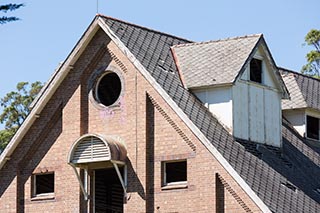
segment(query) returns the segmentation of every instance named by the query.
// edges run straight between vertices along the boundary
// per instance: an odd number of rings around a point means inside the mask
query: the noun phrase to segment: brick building
[[[56,70],[32,105],[32,111],[0,157],[0,212],[204,212],[317,212],[320,208],[320,169],[319,122],[320,114],[319,81],[284,69],[279,70],[274,62],[262,35],[253,35],[209,42],[197,43],[108,17],[97,15],[65,61]]]

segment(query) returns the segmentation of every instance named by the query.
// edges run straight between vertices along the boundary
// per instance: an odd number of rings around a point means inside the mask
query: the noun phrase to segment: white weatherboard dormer
[[[316,144],[320,145],[320,112],[313,109],[307,108],[303,109],[299,109],[283,110],[283,115],[293,126],[298,133],[303,137],[304,137],[310,141],[316,142]]]
[[[189,89],[193,92],[227,129],[236,138],[270,145],[280,147],[282,139],[281,132],[282,121],[281,104],[281,99],[289,97],[288,93],[283,81],[264,40],[262,35],[253,35],[249,36],[207,42],[175,46],[173,50],[183,83]]]
[[[263,143],[279,147],[281,142],[281,130],[282,122],[281,105],[282,93],[274,73],[277,72],[276,68],[270,62],[262,46],[258,46],[254,53],[254,54],[241,76],[236,80],[232,89],[233,95],[233,135],[238,138],[245,139],[261,143]]]
[[[291,100],[282,100],[282,108],[284,117],[292,124],[295,129],[301,136],[306,138],[310,142],[315,145],[320,146],[320,96],[319,92],[313,92],[315,91],[319,91],[320,85],[320,80],[315,78],[288,70],[282,69],[281,70],[282,77],[291,95]]]

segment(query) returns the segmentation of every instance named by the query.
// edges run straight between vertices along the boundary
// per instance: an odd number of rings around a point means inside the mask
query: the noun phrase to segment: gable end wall
[[[125,212],[146,212],[158,209],[165,212],[215,212],[217,199],[216,192],[216,175],[219,174],[228,188],[224,203],[225,209],[231,209],[237,212],[261,212],[256,205],[192,132],[153,87],[118,48],[101,30],[95,36],[42,112],[39,119],[35,122],[1,172],[4,176],[0,176],[1,190],[0,209],[9,212],[16,207],[27,212],[40,212],[46,210],[53,212],[85,212],[85,207],[76,177],[71,168],[66,162],[68,153],[72,143],[82,135],[88,133],[93,133],[118,136],[126,143],[128,154],[128,194],[130,198],[124,206]],[[95,106],[89,97],[90,89],[90,79],[95,71],[112,67],[120,72],[125,86],[125,90],[118,107],[108,108],[100,108]],[[161,185],[161,161],[187,159],[188,169],[188,187],[184,189],[162,190]],[[37,201],[31,200],[31,173],[45,171],[55,171],[55,200]]]

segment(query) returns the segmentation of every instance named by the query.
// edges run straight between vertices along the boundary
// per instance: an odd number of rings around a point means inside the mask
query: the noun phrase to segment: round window
[[[118,99],[121,93],[122,86],[121,85],[121,81],[119,77],[116,73],[112,72],[108,72],[110,73],[105,74],[99,81],[96,88],[96,97],[99,102],[104,105],[107,106],[113,105]]]

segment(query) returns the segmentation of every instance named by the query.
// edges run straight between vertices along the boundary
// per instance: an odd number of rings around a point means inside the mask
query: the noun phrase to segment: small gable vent
[[[89,162],[106,161],[111,159],[109,147],[100,139],[96,137],[90,136],[82,139],[78,144],[74,151],[73,156],[72,163],[85,163]]]

